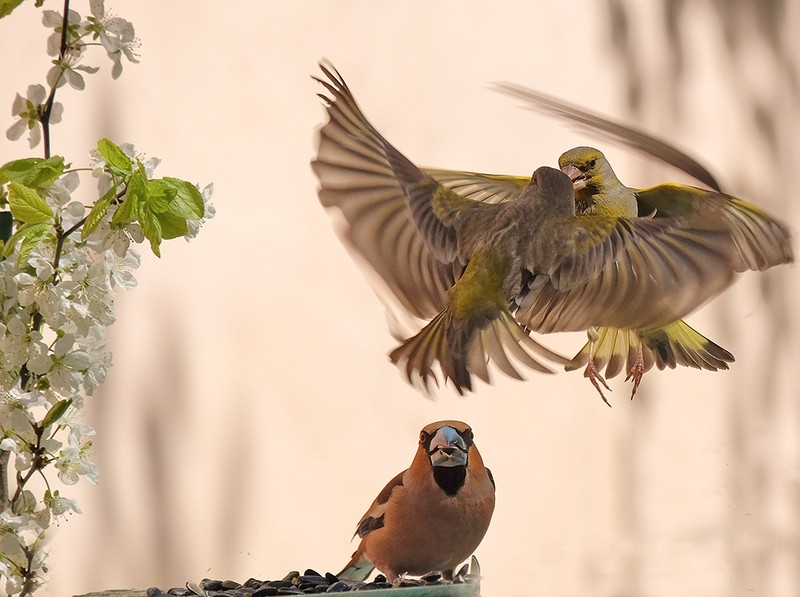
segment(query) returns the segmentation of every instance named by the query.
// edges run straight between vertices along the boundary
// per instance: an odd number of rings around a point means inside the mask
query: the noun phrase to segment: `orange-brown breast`
[[[402,484],[395,487],[386,506],[384,526],[369,533],[363,540],[364,554],[391,579],[405,572],[416,576],[434,570],[446,571],[451,570],[472,555],[487,531],[495,503],[494,485],[474,444],[470,450],[467,477],[464,485],[454,497],[448,497],[434,481],[427,454],[420,446],[411,467],[404,474]]]

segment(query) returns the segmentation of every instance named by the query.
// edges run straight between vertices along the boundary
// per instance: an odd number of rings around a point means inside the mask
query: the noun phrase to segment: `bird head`
[[[471,428],[463,422],[455,421],[441,421],[426,426],[420,433],[420,446],[426,451],[432,467],[455,467],[468,465],[469,450],[473,443],[473,434]]]
[[[536,169],[532,176],[529,184],[520,197],[532,202],[540,207],[546,206],[547,213],[569,215],[575,213],[575,204],[571,182],[567,175],[554,168],[543,166]]]
[[[450,498],[456,497],[467,480],[468,470],[484,468],[480,455],[474,445],[472,429],[466,423],[451,420],[432,423],[423,428],[420,434],[418,458],[426,454],[435,484]],[[472,454],[473,460],[469,460]],[[422,461],[416,461],[421,465]]]
[[[599,192],[608,181],[617,178],[602,152],[594,148],[588,147],[577,147],[567,151],[561,155],[558,162],[561,170],[569,177],[573,184],[573,188],[576,193],[585,189],[591,190],[593,194]]]

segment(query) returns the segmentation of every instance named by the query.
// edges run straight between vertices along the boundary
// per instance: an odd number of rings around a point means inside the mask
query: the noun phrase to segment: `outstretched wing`
[[[614,218],[599,216],[580,216],[555,228],[546,243],[538,243],[524,261],[532,274],[518,301],[517,319],[528,328],[539,332],[578,331],[594,326],[645,329],[663,326],[682,318],[719,293],[733,281],[741,260],[728,232],[714,227],[666,218]]]
[[[422,168],[423,171],[445,187],[451,189],[464,198],[485,203],[504,203],[517,198],[531,181],[530,176],[520,176],[498,175],[461,171],[455,171],[440,169]]]
[[[684,152],[670,145],[657,137],[589,111],[554,97],[513,83],[502,82],[494,84],[497,90],[525,101],[529,108],[552,115],[594,133],[600,133],[615,142],[643,152],[683,171],[702,183],[719,192],[720,186],[714,177],[704,166]]]
[[[772,267],[793,261],[793,252],[788,228],[754,205],[725,194],[678,184],[662,184],[636,192],[640,215],[653,214],[654,219],[663,217],[710,222],[728,231],[742,259],[740,272],[746,269],[763,271]]]
[[[425,319],[431,318],[445,306],[445,294],[463,269],[463,264],[453,256],[457,253],[453,230],[431,215],[431,205],[424,206],[424,197],[417,201],[417,211],[413,215],[407,202],[406,189],[413,181],[398,179],[395,168],[404,172],[407,178],[417,174],[424,179],[425,175],[408,161],[377,132],[362,113],[345,82],[335,69],[320,65],[327,80],[317,79],[330,95],[320,95],[327,105],[329,120],[320,130],[317,158],[312,161],[312,168],[320,180],[319,197],[324,207],[337,207],[345,218],[342,235],[347,245],[367,260],[404,308],[414,316]],[[418,189],[413,192],[426,193],[427,189]],[[413,217],[422,228],[418,230]]]
[[[318,79],[331,96],[320,95],[327,105],[329,120],[320,130],[317,156],[311,165],[320,181],[319,198],[324,207],[336,207],[341,211],[345,221],[341,234],[349,247],[365,258],[405,309],[414,316],[427,319],[439,312],[444,305],[445,292],[454,282],[459,268],[436,259],[413,226],[406,203],[405,192],[387,159],[383,139],[366,119],[340,75],[333,68],[321,67],[328,80]]]

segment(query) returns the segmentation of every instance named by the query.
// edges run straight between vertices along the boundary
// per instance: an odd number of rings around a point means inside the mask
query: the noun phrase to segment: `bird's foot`
[[[593,359],[590,359],[584,372],[584,377],[587,377],[598,392],[605,403],[610,407],[611,407],[602,390],[601,385],[609,391],[612,391],[598,370]]]
[[[640,351],[633,365],[627,374],[625,381],[633,380],[633,388],[631,394],[631,401],[634,397],[645,372],[643,352]]]

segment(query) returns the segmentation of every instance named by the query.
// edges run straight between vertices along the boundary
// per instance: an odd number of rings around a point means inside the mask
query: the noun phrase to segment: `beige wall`
[[[326,1],[252,2],[114,2],[115,12],[133,21],[142,40],[141,60],[112,85],[107,68],[89,79],[88,92],[62,91],[65,122],[54,129],[54,149],[79,163],[99,135],[134,142],[139,150],[163,158],[160,173],[215,183],[217,214],[193,244],[168,243],[160,261],[147,254],[138,275],[140,288],[121,296],[111,339],[115,364],[104,390],[89,405],[102,484],[71,487],[85,512],[61,526],[51,546],[52,578],[46,594],[59,596],[114,587],[172,586],[204,577],[273,578],[298,568],[338,571],[355,547],[349,540],[355,524],[384,482],[411,462],[419,427],[443,417],[467,420],[499,486],[493,525],[479,551],[486,595],[773,596],[800,594],[800,328],[796,306],[800,285],[796,266],[749,276],[688,320],[738,357],[730,372],[671,371],[647,375],[634,402],[621,378],[613,380],[612,410],[604,406],[581,374],[531,375],[525,384],[501,378],[462,400],[447,388],[428,401],[406,385],[385,355],[394,346],[379,302],[340,243],[315,195],[316,182],[308,165],[323,112],[311,74],[322,56],[336,63],[374,124],[415,162],[431,166],[526,174],[578,143],[601,144],[623,180],[641,187],[681,175],[519,108],[516,102],[487,89],[488,81],[507,80],[537,88],[657,131],[702,159],[732,192],[763,205],[798,229],[797,166],[800,150],[798,4],[771,21],[760,2],[688,3],[671,31],[662,2],[384,2]],[[15,91],[41,79],[47,67],[37,13],[31,3],[0,23],[4,104],[9,107]],[[577,333],[545,339],[562,352],[577,351],[584,339]],[[15,158],[26,146],[2,141],[0,162]],[[628,18],[628,38],[610,27]]]

